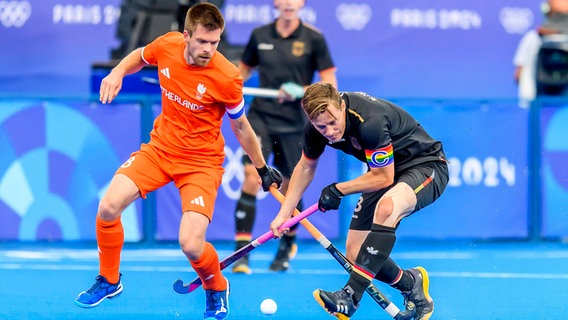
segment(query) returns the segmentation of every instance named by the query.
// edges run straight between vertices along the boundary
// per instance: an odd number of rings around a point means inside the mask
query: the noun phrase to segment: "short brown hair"
[[[319,82],[308,86],[301,101],[302,108],[310,121],[322,113],[328,111],[329,105],[333,102],[335,102],[337,108],[341,109],[341,97],[337,89],[332,84]]]
[[[224,18],[221,12],[215,5],[206,2],[202,2],[194,5],[188,10],[186,16],[185,20],[184,29],[188,31],[188,32],[191,37],[193,33],[198,25],[201,25],[209,31],[213,31],[219,29],[224,30],[225,23]]]

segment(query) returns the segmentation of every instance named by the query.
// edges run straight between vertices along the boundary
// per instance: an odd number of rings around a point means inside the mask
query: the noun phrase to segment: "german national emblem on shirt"
[[[196,98],[201,99],[202,99],[203,95],[206,91],[207,90],[205,86],[201,83],[199,83],[197,87],[197,93]]]
[[[292,45],[292,54],[295,56],[301,56],[304,54],[305,48],[305,43],[300,41],[294,41]]]
[[[365,150],[366,158],[369,167],[374,168],[386,167],[394,162],[394,157],[392,143],[387,146],[374,150]]]

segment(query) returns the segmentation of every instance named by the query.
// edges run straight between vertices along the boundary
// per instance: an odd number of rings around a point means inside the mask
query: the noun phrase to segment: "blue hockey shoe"
[[[226,290],[220,291],[209,290],[205,290],[206,296],[206,310],[204,313],[204,320],[219,320],[226,319],[229,313],[229,302],[230,286],[229,281],[225,278],[227,282],[227,286]]]
[[[123,292],[123,287],[121,281],[121,275],[120,275],[118,284],[111,284],[107,281],[105,277],[97,275],[95,284],[89,289],[80,293],[75,300],[75,305],[84,308],[91,308],[95,307],[99,304],[106,298],[112,299],[117,297]]]

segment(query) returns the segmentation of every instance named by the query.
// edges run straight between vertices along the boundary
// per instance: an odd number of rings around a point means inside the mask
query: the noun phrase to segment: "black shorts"
[[[264,122],[257,119],[250,119],[251,125],[256,134],[260,139],[260,145],[264,158],[268,161],[271,154],[273,156],[272,161],[273,166],[279,170],[283,176],[288,178],[290,177],[295,166],[301,158],[303,145],[303,132],[287,133],[270,133]],[[243,163],[248,165],[252,163],[249,157],[245,154],[243,157]]]
[[[444,191],[449,179],[447,162],[442,161],[431,161],[416,165],[396,174],[394,185],[400,182],[406,182],[416,193],[417,199],[417,203],[415,208],[411,214],[418,211],[434,202]],[[380,198],[391,188],[386,188],[379,191],[362,194],[353,213],[349,229],[352,230],[371,230],[376,206]],[[426,182],[433,176],[432,182]]]

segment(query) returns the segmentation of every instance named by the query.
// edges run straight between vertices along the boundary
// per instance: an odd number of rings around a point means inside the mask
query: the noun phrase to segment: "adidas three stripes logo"
[[[195,204],[200,206],[205,207],[204,203],[203,198],[202,196],[199,196],[189,202],[192,204]]]

